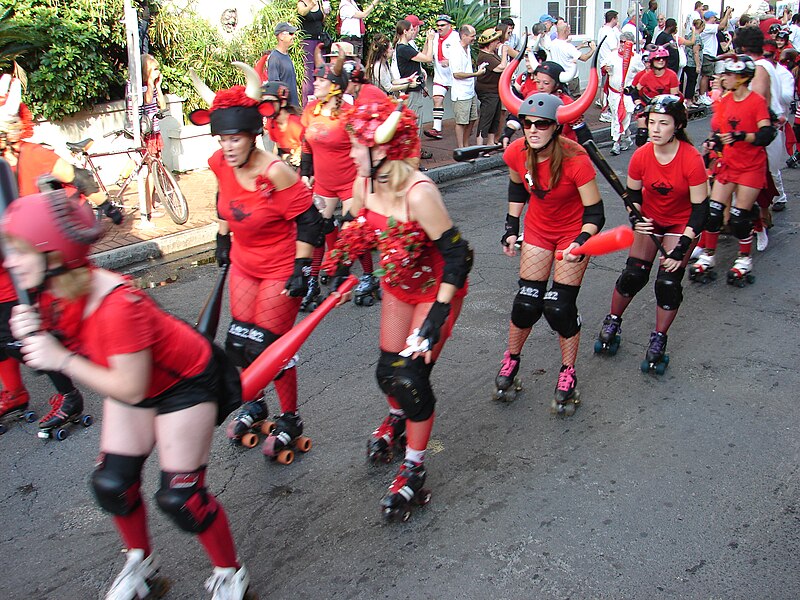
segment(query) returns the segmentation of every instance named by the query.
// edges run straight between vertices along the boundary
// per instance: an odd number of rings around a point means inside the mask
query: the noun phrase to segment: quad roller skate
[[[715,256],[707,253],[704,251],[698,258],[696,262],[689,267],[689,280],[705,284],[716,280],[718,274],[714,271],[715,263]]]
[[[321,293],[319,281],[317,277],[310,277],[308,284],[308,289],[300,304],[300,311],[305,312],[313,312],[318,307],[321,302]]]
[[[268,409],[264,399],[261,397],[253,401],[243,404],[227,427],[227,435],[231,442],[247,448],[253,448],[259,443],[259,433],[268,434],[270,430],[271,424],[265,421],[268,415]]]
[[[409,520],[412,506],[425,506],[430,501],[431,495],[430,491],[423,488],[427,476],[423,465],[406,460],[402,464],[387,493],[381,501],[381,510],[385,520],[405,522]]]
[[[594,346],[594,352],[597,354],[605,352],[610,356],[614,356],[618,351],[621,341],[621,326],[622,320],[619,316],[608,314],[604,320],[599,334]]]
[[[249,589],[249,584],[250,578],[247,569],[242,565],[238,570],[233,567],[215,567],[212,576],[206,580],[205,585],[206,590],[212,593],[212,600],[257,600],[257,595]]]
[[[80,423],[84,428],[93,425],[93,417],[88,414],[83,414],[83,398],[80,392],[76,389],[64,395],[54,394],[49,401],[51,408],[50,412],[40,420],[38,437],[44,439],[55,439],[59,441],[65,440],[69,435],[69,430],[63,426]]]
[[[557,385],[555,389],[555,397],[551,404],[551,413],[558,415],[571,416],[576,412],[577,408],[580,404],[580,391],[576,388],[577,382],[577,378],[575,374],[575,370],[573,366],[562,365],[559,374]]]
[[[401,453],[405,451],[406,441],[405,431],[406,425],[406,420],[405,416],[401,416],[389,414],[372,434],[367,443],[367,460],[373,464],[388,464],[393,460],[396,453]]]
[[[519,358],[514,359],[508,351],[506,351],[499,371],[496,377],[495,382],[496,389],[492,397],[495,401],[513,402],[518,397],[519,393],[522,389],[522,385],[518,375],[520,363]]]
[[[727,283],[731,285],[737,285],[740,289],[744,287],[746,283],[751,284],[756,280],[752,272],[752,257],[748,256],[738,256],[732,267],[728,272],[727,277]]]
[[[152,554],[145,558],[143,549],[131,549],[126,551],[126,562],[124,567],[113,583],[109,591],[105,596],[105,600],[137,600],[144,599],[149,600],[163,597],[169,589],[169,582],[158,574],[158,569]]]
[[[10,422],[22,420],[28,423],[34,422],[37,418],[36,414],[32,411],[28,410],[29,400],[28,392],[24,388],[15,392],[11,392],[7,390],[0,391],[0,435],[7,433]]]
[[[373,274],[364,274],[359,278],[359,282],[353,292],[353,302],[358,306],[373,306],[376,300],[380,300],[382,296],[380,289],[380,282]]]
[[[668,335],[664,333],[653,331],[650,336],[650,340],[645,359],[641,362],[641,371],[646,374],[652,370],[658,375],[663,375],[669,363],[669,356],[666,352]]]
[[[295,456],[294,448],[304,453],[309,452],[313,444],[310,438],[302,435],[303,429],[303,421],[299,416],[293,413],[282,413],[274,423],[268,423],[267,426],[269,434],[262,447],[262,453],[278,463],[287,465],[293,462]]]

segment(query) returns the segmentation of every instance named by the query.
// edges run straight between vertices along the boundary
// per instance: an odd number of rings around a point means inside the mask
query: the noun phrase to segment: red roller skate
[[[385,520],[406,522],[411,517],[411,506],[425,506],[430,502],[431,492],[423,487],[426,479],[426,472],[422,463],[417,463],[407,460],[402,464],[387,493],[381,501],[381,511]]]
[[[406,438],[405,434],[406,424],[406,417],[393,414],[389,414],[370,436],[367,445],[367,460],[373,464],[385,463],[390,463],[393,459],[396,453],[404,453],[406,444]]]
[[[10,422],[21,420],[31,423],[37,419],[36,414],[32,411],[28,410],[29,400],[29,394],[24,388],[14,391],[4,390],[0,391],[0,435],[7,433]]]

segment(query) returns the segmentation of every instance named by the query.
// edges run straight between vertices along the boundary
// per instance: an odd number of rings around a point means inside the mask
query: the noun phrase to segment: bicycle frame
[[[108,197],[116,203],[120,201],[131,182],[137,177],[143,166],[149,164],[151,160],[150,154],[147,148],[143,146],[136,148],[131,148],[122,150],[92,153],[86,151],[79,153],[72,153],[80,155],[85,164],[93,174],[99,186]],[[134,168],[125,179],[120,187],[119,191],[115,195],[110,193],[99,175],[98,169],[93,160],[94,159],[111,156],[117,156],[126,154],[135,164]]]

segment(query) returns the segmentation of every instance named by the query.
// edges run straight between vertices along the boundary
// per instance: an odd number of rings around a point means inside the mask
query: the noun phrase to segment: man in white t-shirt
[[[562,82],[568,83],[568,90],[572,96],[577,98],[580,94],[580,89],[579,80],[577,76],[577,61],[588,61],[594,53],[596,47],[593,41],[582,45],[580,48],[589,47],[591,52],[581,54],[580,49],[568,41],[571,30],[569,24],[565,22],[559,22],[557,26],[557,38],[551,42],[548,52],[550,60],[559,64],[563,67],[565,72],[562,76]]]
[[[789,24],[790,36],[790,42],[795,49],[800,48],[800,13],[792,15],[790,26]]]
[[[726,29],[733,10],[730,6],[726,8],[721,21],[716,12],[709,10],[704,13],[705,26],[700,36],[703,45],[702,54],[702,65],[700,69],[701,76],[700,81],[698,102],[711,107],[712,102],[708,94],[710,79],[714,74],[715,62],[718,50],[717,32]]]
[[[355,0],[342,0],[339,7],[338,17],[341,19],[341,26],[340,33],[342,41],[347,41],[353,44],[355,53],[359,58],[363,58],[363,38],[362,29],[363,21],[376,7],[378,0],[374,0],[362,10],[360,10]]]
[[[470,47],[476,37],[476,30],[470,25],[463,25],[459,31],[459,44],[452,49],[450,56],[450,68],[453,76],[452,85],[450,92],[455,120],[456,146],[459,148],[466,147],[478,117],[478,103],[475,88],[475,78],[485,73],[485,67],[475,72],[473,68]]]
[[[452,74],[449,63],[449,57],[452,51],[459,43],[459,34],[453,28],[454,21],[449,15],[441,14],[436,17],[436,33],[433,44],[434,71],[433,86],[433,125],[431,129],[423,132],[428,137],[434,139],[442,139],[442,126],[444,114],[444,97],[452,85]]]
[[[598,44],[603,44],[598,47],[598,65],[602,65],[607,64],[608,58],[617,48],[619,44],[619,37],[621,33],[618,26],[619,22],[618,12],[614,10],[610,10],[605,13],[605,23],[599,30],[596,39]],[[607,94],[608,78],[606,70],[601,68],[603,81],[600,87],[600,99],[597,105],[601,108],[605,109],[599,118],[603,122],[611,122],[611,116],[607,109]]]

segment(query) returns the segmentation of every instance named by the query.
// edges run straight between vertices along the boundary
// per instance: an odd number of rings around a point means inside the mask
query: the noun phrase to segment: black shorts
[[[18,304],[18,300],[14,300],[0,303],[0,344],[3,348],[8,343],[15,341],[11,333],[10,328],[9,321],[11,317],[11,312],[14,306]]]
[[[137,404],[132,405],[136,408],[154,408],[159,415],[171,413],[186,409],[205,402],[218,403],[220,387],[220,371],[219,364],[212,354],[206,367],[201,373],[195,376],[181,380],[163,392],[155,396],[147,398]]]

